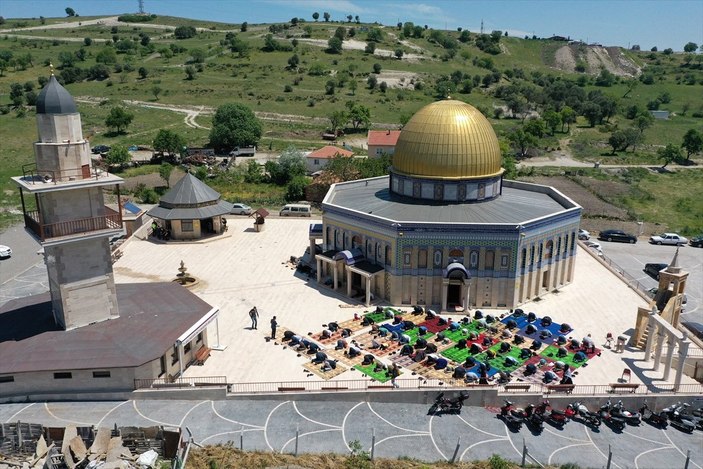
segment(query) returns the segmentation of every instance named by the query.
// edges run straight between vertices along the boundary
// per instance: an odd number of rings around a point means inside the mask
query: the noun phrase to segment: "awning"
[[[446,269],[444,269],[443,274],[443,278],[449,278],[455,272],[459,273],[466,279],[470,278],[470,275],[462,263],[455,262],[448,265]]]
[[[384,267],[376,264],[374,264],[365,260],[360,260],[351,267],[351,270],[360,274],[370,276],[378,273],[385,270]]]
[[[353,265],[364,258],[363,252],[357,248],[353,248],[355,249],[341,251],[334,255],[334,260],[344,260],[347,265]]]
[[[314,223],[309,225],[309,235],[311,236],[315,235],[316,236],[322,236],[323,232],[323,224],[321,223]]]

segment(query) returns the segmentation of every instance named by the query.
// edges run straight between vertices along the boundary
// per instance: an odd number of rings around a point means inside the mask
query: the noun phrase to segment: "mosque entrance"
[[[462,307],[461,297],[462,289],[462,283],[450,283],[447,288],[447,308],[456,307]]]

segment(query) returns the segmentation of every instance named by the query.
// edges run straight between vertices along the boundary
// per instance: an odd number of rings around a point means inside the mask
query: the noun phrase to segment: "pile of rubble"
[[[169,430],[159,427],[129,427],[99,428],[70,426],[63,428],[44,427],[38,424],[16,422],[15,423],[0,424],[0,469],[122,469],[156,467],[159,459],[171,460],[176,456],[181,445],[181,436],[179,429]]]

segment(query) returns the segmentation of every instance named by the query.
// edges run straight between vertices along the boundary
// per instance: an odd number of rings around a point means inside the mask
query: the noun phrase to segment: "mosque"
[[[389,175],[335,184],[330,189],[322,203],[322,253],[316,256],[318,282],[370,304],[371,299],[383,300],[395,305],[419,305],[439,308],[443,311],[466,311],[471,308],[512,308],[557,290],[573,281],[577,236],[582,208],[573,201],[552,187],[504,179],[504,172],[498,140],[490,123],[475,107],[457,100],[443,100],[426,105],[412,117],[400,133]]]

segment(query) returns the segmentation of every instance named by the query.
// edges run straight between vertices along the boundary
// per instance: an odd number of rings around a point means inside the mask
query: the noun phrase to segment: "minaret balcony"
[[[41,213],[37,211],[27,211],[24,213],[25,225],[40,241],[59,240],[56,238],[72,237],[89,234],[100,234],[101,231],[107,234],[122,230],[122,217],[120,213],[105,206],[105,215],[79,219],[70,220],[53,223],[43,223]]]

